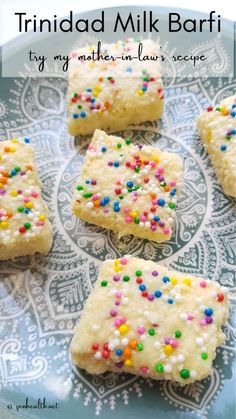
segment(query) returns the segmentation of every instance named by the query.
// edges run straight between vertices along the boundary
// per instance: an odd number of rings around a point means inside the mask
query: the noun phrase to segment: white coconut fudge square
[[[162,117],[163,112],[164,100],[161,65],[159,61],[133,59],[130,61],[118,59],[109,61],[99,60],[95,61],[78,59],[78,57],[88,56],[95,47],[82,48],[72,52],[70,64],[68,92],[68,125],[69,131],[72,135],[87,134],[93,133],[96,128],[107,130],[116,130],[123,129],[129,125],[143,122],[148,120],[153,121]],[[119,41],[113,44],[102,44],[102,55],[110,55],[116,58],[126,54],[137,58],[139,43],[131,40],[125,42]],[[159,46],[151,40],[143,40],[143,56],[159,56]]]
[[[29,139],[20,140],[14,139],[0,142],[0,260],[33,254],[37,252],[48,253],[52,244],[52,231],[50,223],[48,219],[49,215],[48,208],[41,195],[41,183],[37,171],[35,157],[34,148]]]
[[[204,144],[206,150],[209,154],[211,160],[217,177],[219,182],[222,186],[224,193],[233,197],[236,197],[236,95],[224,99],[218,106],[209,106],[199,117],[197,123],[200,136]]]
[[[167,241],[171,236],[175,225],[177,198],[179,196],[183,177],[183,162],[181,157],[174,153],[170,153],[150,146],[140,145],[134,145],[129,138],[125,138],[109,135],[102,131],[96,130],[87,151],[81,174],[76,184],[72,207],[73,213],[84,220],[119,233],[119,236],[130,234],[159,242]]]
[[[227,290],[216,282],[173,271],[163,266],[159,266],[154,262],[126,256],[119,259],[106,261],[101,265],[97,281],[86,303],[80,319],[75,328],[75,333],[70,348],[73,363],[92,374],[98,374],[107,371],[124,372],[149,377],[153,379],[166,379],[185,384],[202,379],[210,374],[212,370],[212,362],[216,355],[216,348],[225,341],[225,336],[221,329],[222,324],[227,320],[228,314]]]

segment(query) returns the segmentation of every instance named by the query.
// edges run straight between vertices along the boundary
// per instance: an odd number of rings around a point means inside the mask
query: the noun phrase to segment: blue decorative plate
[[[195,121],[200,111],[210,103],[215,103],[236,92],[236,80],[232,78],[177,79],[174,74],[166,80],[165,103],[165,114],[162,122],[147,123],[118,134],[132,137],[136,141],[154,145],[181,154],[185,160],[185,182],[182,196],[178,206],[178,220],[175,234],[169,242],[159,245],[153,242],[128,236],[119,241],[114,233],[83,222],[71,215],[70,204],[74,187],[90,138],[73,138],[68,135],[65,122],[65,106],[67,83],[64,77],[0,79],[0,140],[21,136],[30,136],[36,148],[37,160],[42,181],[44,197],[50,209],[54,232],[54,245],[48,257],[38,255],[0,263],[0,418],[52,418],[63,419],[69,417],[90,419],[97,416],[103,419],[142,418],[195,419],[230,419],[234,417],[234,359],[235,326],[233,301],[235,297],[234,269],[235,257],[235,226],[234,201],[223,194],[222,190],[215,177],[210,161],[197,137]],[[176,270],[215,279],[230,289],[231,316],[224,329],[227,337],[226,343],[218,349],[212,376],[202,381],[182,387],[169,381],[157,382],[145,378],[124,374],[107,373],[99,376],[92,376],[72,366],[68,354],[68,349],[73,333],[73,329],[96,278],[98,267],[103,259],[119,257],[127,253],[166,264]],[[220,47],[221,39],[217,38],[214,45],[211,44],[213,63],[227,63],[227,57]],[[202,53],[210,48],[207,42],[199,47]],[[163,16],[166,9],[160,9]],[[8,45],[13,48],[15,41]],[[27,39],[30,46],[31,35]],[[113,13],[109,8],[106,13]]]

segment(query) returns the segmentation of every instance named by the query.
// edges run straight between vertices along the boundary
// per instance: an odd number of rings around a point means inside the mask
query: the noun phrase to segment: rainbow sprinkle
[[[212,361],[215,355],[216,346],[222,342],[222,336],[221,326],[227,316],[228,310],[226,294],[227,290],[216,282],[186,275],[169,270],[150,261],[146,261],[129,256],[125,256],[115,260],[108,260],[102,264],[98,280],[89,298],[76,329],[76,333],[71,345],[72,358],[78,366],[96,372],[96,368],[104,370],[124,371],[157,379],[169,379],[184,383],[188,383],[204,377],[210,373]],[[171,298],[173,304],[168,304]]]
[[[146,236],[154,240],[161,241],[167,240],[171,236],[174,222],[177,202],[182,176],[182,162],[180,157],[174,154],[163,153],[159,150],[152,147],[132,144],[131,138],[122,139],[118,137],[110,136],[101,131],[96,130],[93,140],[88,149],[84,167],[76,188],[73,205],[75,215],[99,225],[106,227],[106,220],[110,220],[114,224],[110,227],[119,232],[131,233],[142,237]],[[175,170],[171,170],[168,160],[173,162]],[[100,213],[102,218],[101,223],[96,220]],[[106,176],[110,182],[106,183]],[[149,237],[146,232],[150,233]]]
[[[114,44],[101,44],[100,59],[94,59],[93,49],[97,50],[96,46],[84,47],[72,52],[71,56],[68,95],[68,123],[70,134],[75,135],[92,133],[96,128],[107,129],[120,129],[132,124],[148,120],[155,120],[160,118],[163,113],[164,91],[163,87],[161,61],[139,60],[138,55],[139,41],[129,39],[125,42],[119,41]],[[153,41],[147,39],[142,41],[144,57],[158,55],[159,46]],[[101,57],[113,56],[115,60],[105,60]],[[127,60],[121,58],[126,56],[134,58]]]
[[[10,245],[20,236],[25,236],[29,239],[30,237],[35,236],[41,231],[45,224],[46,215],[40,212],[41,206],[38,201],[41,200],[40,191],[37,186],[31,186],[28,178],[35,177],[35,170],[33,165],[24,162],[27,161],[21,149],[21,144],[27,145],[31,143],[29,138],[26,138],[21,142],[16,139],[0,142],[0,247]]]

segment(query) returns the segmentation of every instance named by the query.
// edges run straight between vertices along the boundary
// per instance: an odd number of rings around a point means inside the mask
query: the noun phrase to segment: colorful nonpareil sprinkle
[[[108,129],[110,125],[114,128],[120,128],[132,123],[147,120],[154,120],[160,118],[163,112],[164,89],[163,91],[161,60],[138,60],[139,41],[129,39],[124,42],[120,41],[114,44],[102,44],[98,60],[93,52],[96,47],[85,47],[71,53],[68,97],[69,129],[73,134],[84,134],[93,132],[95,128]],[[158,56],[159,45],[149,39],[142,41],[144,56]],[[134,57],[127,67],[127,61],[121,57]],[[106,55],[115,58],[110,60],[103,60]],[[132,111],[138,109],[138,112]]]
[[[159,266],[152,262],[126,256],[120,259],[106,261],[102,265],[97,283],[86,305],[71,345],[72,358],[76,364],[92,373],[103,372],[107,370],[120,371],[127,371],[134,374],[140,374],[156,379],[170,379],[183,383],[188,383],[206,376],[210,373],[216,347],[225,339],[220,327],[228,316],[227,290],[216,282],[189,276],[169,270],[163,266]],[[172,304],[167,303],[171,297]],[[157,288],[159,292],[156,298]]]
[[[201,114],[198,119],[198,127],[201,138],[204,143],[206,149],[212,159],[212,161],[215,171],[220,183],[222,184],[224,192],[236,198],[236,167],[235,163],[236,159],[236,110],[236,96],[234,96],[224,99],[219,106],[212,107],[214,106],[209,106],[206,111]]]
[[[75,188],[73,207],[75,215],[99,225],[110,228],[125,234],[132,234],[142,237],[146,237],[156,241],[164,241],[169,239],[172,233],[175,222],[177,201],[182,180],[182,159],[175,154],[161,151],[152,147],[132,144],[130,138],[121,138],[108,135],[102,131],[96,130],[91,144],[88,149],[82,173]]]
[[[112,76],[107,77],[97,77],[97,84],[93,87],[85,87],[80,91],[74,91],[71,96],[70,100],[74,110],[79,109],[86,109],[80,112],[73,112],[73,118],[76,119],[80,118],[85,118],[91,113],[100,112],[98,113],[106,112],[110,108],[111,104],[108,100],[103,100],[103,91],[107,89],[107,86],[114,85],[114,87],[117,91],[116,83],[116,79]],[[160,83],[160,77],[155,77],[149,75],[148,71],[140,69],[138,76],[140,88],[136,92],[137,96],[143,96],[147,92],[152,82],[156,86],[155,82]],[[124,75],[121,71],[117,72],[119,66],[118,60],[117,63],[107,63],[106,69],[112,67],[112,70],[116,73],[118,78],[124,77],[127,71],[124,65],[123,67]],[[155,93],[160,99],[164,99],[164,92],[162,86],[155,89]],[[98,71],[105,70],[104,65],[102,68],[99,62],[97,63],[99,67]],[[125,50],[125,45],[123,45],[121,49],[121,55]],[[132,77],[132,71],[129,71],[130,74],[129,77]],[[121,43],[118,43],[119,47],[121,46]]]
[[[17,256],[18,251],[22,253],[22,245],[18,244],[21,248],[17,250],[17,243],[24,236],[27,242],[38,236],[44,227],[48,216],[46,206],[43,202],[41,197],[38,177],[34,164],[34,158],[29,137],[21,140],[14,139],[6,141],[0,142],[0,259],[4,258]],[[11,253],[10,248],[16,249]],[[29,254],[33,253],[29,248]],[[49,245],[52,242],[50,238]],[[39,244],[39,252],[40,250],[40,242]]]

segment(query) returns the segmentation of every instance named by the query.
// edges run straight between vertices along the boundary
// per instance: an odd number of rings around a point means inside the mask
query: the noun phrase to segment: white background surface
[[[54,13],[59,17],[66,16],[71,9],[74,13],[81,12],[88,10],[108,7],[125,5],[168,6],[175,8],[179,7],[194,10],[202,11],[208,13],[212,10],[224,17],[232,20],[236,20],[236,9],[235,0],[199,0],[197,1],[185,0],[104,0],[28,0],[0,0],[1,9],[0,10],[1,15],[0,24],[0,45],[19,35],[17,24],[17,19],[14,15],[15,12],[27,12],[27,14],[36,14],[38,18],[53,18]]]

